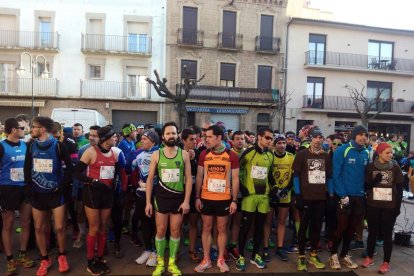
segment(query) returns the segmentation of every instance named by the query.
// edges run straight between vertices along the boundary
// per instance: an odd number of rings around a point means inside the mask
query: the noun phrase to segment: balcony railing
[[[341,96],[314,96],[305,95],[303,98],[303,108],[320,109],[332,110],[349,111],[356,111],[355,102],[351,97]],[[383,112],[408,113],[414,112],[414,102],[410,101],[392,101],[388,99],[384,99],[380,101],[376,101],[376,99],[372,99],[372,104],[370,110],[373,111],[381,110]],[[358,106],[362,109],[363,107],[363,103],[358,101]]]
[[[81,80],[81,97],[102,98],[110,98],[140,100],[147,100],[151,98],[151,89],[149,83],[119,82],[112,81],[92,80]]]
[[[177,44],[185,46],[189,46],[202,47],[203,45],[204,31],[202,30],[191,29],[185,28],[180,28],[179,27],[178,32]]]
[[[113,35],[91,34],[82,34],[82,52],[92,52],[115,53],[120,54],[143,55],[151,55],[152,51],[152,43],[151,36],[144,34],[133,35],[123,36]]]
[[[34,32],[24,31],[4,30],[0,30],[0,48],[13,49],[32,49],[50,51],[59,51],[59,43],[60,35],[56,32]]]
[[[257,52],[270,53],[275,53],[273,54],[279,53],[280,49],[280,38],[276,37],[258,36],[256,36],[255,43],[255,49]]]
[[[32,78],[0,78],[0,95],[21,96],[27,96],[32,95]],[[49,79],[38,78],[36,76],[33,80],[33,94],[36,96],[58,96],[58,87],[59,83],[57,79],[47,78]]]
[[[243,42],[243,36],[242,34],[232,33],[227,33],[219,32],[218,35],[218,48],[222,49],[235,50],[242,50]]]
[[[200,100],[220,101],[237,102],[262,103],[268,103],[270,104],[276,101],[276,93],[274,93],[272,89],[243,88],[218,87],[216,86],[205,86],[199,85],[194,87],[189,96],[189,99]],[[180,86],[178,83],[176,86],[176,93],[178,94],[180,91]],[[184,93],[184,91],[181,92]]]
[[[347,68],[351,68],[373,70],[385,71],[394,72],[405,72],[414,73],[414,60],[407,59],[391,58],[387,58],[379,59],[374,56],[355,54],[333,52],[313,51],[307,51],[305,54],[305,65],[328,66]]]

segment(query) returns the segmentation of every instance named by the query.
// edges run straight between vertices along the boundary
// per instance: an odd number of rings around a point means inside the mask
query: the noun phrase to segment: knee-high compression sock
[[[92,236],[88,234],[86,238],[87,255],[87,259],[90,260],[94,258],[94,253],[95,245],[97,240],[97,236]]]
[[[107,233],[99,233],[97,236],[97,255],[98,257],[102,257],[103,255],[106,242],[107,239],[106,234]]]
[[[179,249],[180,242],[180,238],[176,239],[172,237],[170,237],[169,244],[169,258],[174,260],[175,261],[177,253]]]
[[[165,237],[160,238],[156,237],[155,240],[156,249],[157,253],[158,256],[163,259],[164,258],[164,254],[166,245],[166,241]]]

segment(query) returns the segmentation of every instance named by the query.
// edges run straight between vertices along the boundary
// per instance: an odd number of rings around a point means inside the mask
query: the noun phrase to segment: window
[[[193,7],[183,7],[183,23],[182,42],[185,44],[196,45],[197,43],[197,33],[198,9]]]
[[[312,64],[323,65],[325,62],[326,39],[326,35],[313,34],[309,34],[308,56],[308,64]]]
[[[139,53],[147,53],[148,51],[148,35],[146,34],[139,34],[129,33],[128,36],[128,52]]]
[[[368,67],[382,69],[386,69],[388,65],[390,65],[393,59],[393,48],[394,44],[391,42],[378,41],[370,40],[368,46]]]
[[[220,86],[231,87],[235,87],[235,74],[236,64],[228,63],[221,63],[220,74]]]
[[[52,47],[53,45],[53,39],[51,19],[49,18],[44,17],[40,17],[39,20],[39,32],[40,46],[43,47]]]
[[[367,95],[368,99],[371,99],[371,107],[370,105],[371,110],[378,110],[386,112],[391,112],[391,97],[392,83],[388,82],[384,82],[368,81],[367,84]]]
[[[0,63],[0,92],[11,92],[13,91],[14,83],[15,69],[15,65],[10,63]]]
[[[270,123],[270,115],[267,113],[258,113],[257,118],[257,131],[260,131],[258,130],[265,127],[269,127]]]
[[[189,78],[193,80],[196,80],[197,78],[197,61],[189,60],[182,60],[181,63],[181,80],[183,84],[183,81],[186,76],[186,71],[189,73]],[[185,71],[185,67],[186,69]]]
[[[269,15],[261,15],[260,36],[260,50],[265,51],[272,51],[273,49],[273,16]]]
[[[102,77],[102,65],[89,65],[89,78],[92,79],[101,79]]]
[[[36,75],[39,77],[41,77],[42,73],[45,69],[44,66],[44,62],[38,62],[36,68]],[[49,73],[49,76],[47,77],[51,77],[50,64],[48,63],[46,63],[46,66]]]
[[[135,75],[128,75],[128,96],[134,98],[145,98],[145,99],[149,98],[149,87],[147,82],[146,81],[147,76]]]
[[[324,78],[316,77],[308,77],[307,79],[306,96],[306,107],[315,108],[323,108],[323,104],[324,82]]]
[[[236,48],[236,22],[237,16],[236,12],[228,11],[223,11],[223,23],[222,42],[222,46],[226,48]]]
[[[262,89],[271,89],[272,85],[272,67],[270,66],[258,66],[258,71],[257,88]]]

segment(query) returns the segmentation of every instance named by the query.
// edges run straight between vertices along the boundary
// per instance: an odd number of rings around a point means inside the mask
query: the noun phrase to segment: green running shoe
[[[306,260],[304,256],[302,256],[298,258],[297,269],[297,271],[302,272],[307,272],[308,268],[307,270]]]
[[[180,271],[175,262],[169,262],[168,267],[168,272],[169,272],[174,276],[178,276],[182,275],[181,271]]]
[[[236,262],[236,269],[240,271],[244,271],[246,270],[246,266],[244,257],[240,255]]]
[[[161,276],[165,270],[165,266],[164,261],[161,257],[157,256],[157,264],[155,269],[152,274],[152,276]]]
[[[263,260],[260,255],[256,254],[253,259],[250,260],[250,263],[255,265],[259,268],[262,269],[266,267],[266,265],[264,261]]]
[[[322,262],[320,260],[318,256],[319,255],[314,255],[316,256],[310,256],[309,261],[309,263],[315,266],[315,268],[319,269],[323,269],[325,268],[325,264]]]

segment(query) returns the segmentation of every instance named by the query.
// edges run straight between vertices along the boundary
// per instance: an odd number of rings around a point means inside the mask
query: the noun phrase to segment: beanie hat
[[[127,126],[122,129],[122,132],[124,136],[126,136],[130,134],[131,133],[136,130],[136,127],[132,124],[131,124]]]
[[[274,143],[276,144],[277,142],[282,141],[286,141],[286,137],[282,134],[278,134],[276,135],[275,136]]]
[[[72,127],[67,127],[63,128],[63,133],[72,133],[73,131]]]
[[[366,127],[362,125],[358,125],[354,127],[351,132],[351,139],[354,140],[355,140],[356,136],[360,134],[368,134],[368,131]]]
[[[148,138],[154,143],[157,145],[159,144],[159,138],[158,134],[155,131],[147,130],[143,133],[142,137],[143,136],[144,136]]]
[[[314,138],[318,136],[322,136],[323,138],[323,135],[322,130],[317,126],[315,126],[310,130],[309,135],[310,138]]]
[[[104,142],[109,139],[112,138],[115,133],[115,131],[109,126],[105,126],[101,128],[97,131],[100,139],[100,143]]]
[[[385,149],[390,148],[391,148],[391,145],[385,142],[381,142],[383,143],[379,143],[376,148],[376,153],[379,154],[385,150]]]

